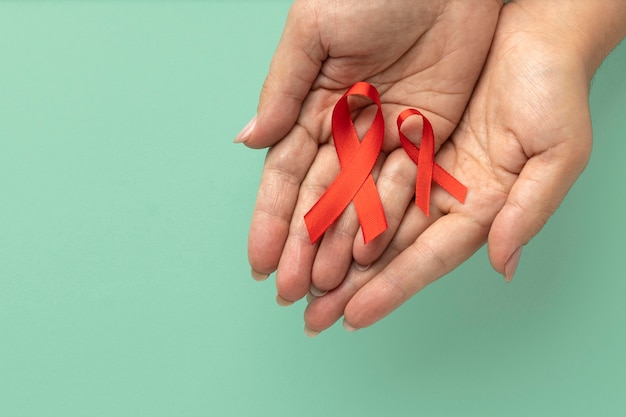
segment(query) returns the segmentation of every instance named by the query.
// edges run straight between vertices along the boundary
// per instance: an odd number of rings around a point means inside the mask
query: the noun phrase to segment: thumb
[[[296,2],[290,10],[281,39],[271,62],[270,69],[263,86],[256,115],[237,137],[234,142],[242,142],[252,148],[262,148],[271,146],[281,140],[293,127],[298,117],[304,100],[309,92],[325,58],[325,51],[320,42],[320,37],[317,24],[314,18],[315,13],[308,9],[306,2]]]
[[[571,187],[585,167],[591,151],[591,132],[581,141],[571,141],[562,143],[530,158],[525,165],[513,186],[504,205],[495,218],[488,237],[488,251],[490,260],[495,270],[504,275],[507,281],[511,280],[515,272],[521,253],[522,246],[528,243],[543,227],[558,207]]]

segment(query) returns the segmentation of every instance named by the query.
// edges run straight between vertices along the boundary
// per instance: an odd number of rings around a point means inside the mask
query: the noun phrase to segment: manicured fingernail
[[[256,124],[257,118],[255,115],[252,120],[247,124],[237,136],[234,141],[234,143],[241,143],[246,141],[250,136]]]
[[[323,291],[318,288],[314,285],[312,284],[310,287],[310,292],[313,296],[318,297],[320,297],[326,294],[327,292],[328,291]]]
[[[522,247],[519,247],[510,257],[508,261],[506,262],[505,267],[504,275],[507,282],[511,281],[517,269],[520,258],[521,257]]]
[[[350,332],[354,332],[358,329],[348,323],[344,317],[343,322],[343,326],[346,331]]]
[[[370,268],[371,264],[367,265],[363,265],[355,262],[355,266],[357,270],[362,271],[362,272],[368,270]]]
[[[258,281],[262,281],[266,280],[269,276],[269,274],[265,274],[258,272],[253,269],[251,269],[251,275],[254,280]]]
[[[305,335],[310,338],[313,338],[319,335],[321,332],[311,329],[305,325],[304,330]]]
[[[292,305],[295,303],[291,301],[285,299],[279,295],[276,296],[276,301],[278,304],[279,305],[283,307],[287,307]]]

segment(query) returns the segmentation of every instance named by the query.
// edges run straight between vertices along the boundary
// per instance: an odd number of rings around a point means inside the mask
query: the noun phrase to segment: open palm
[[[335,104],[348,87],[358,81],[367,81],[379,88],[387,128],[381,157],[377,166],[378,187],[386,207],[394,197],[389,192],[396,180],[394,172],[385,170],[391,156],[400,146],[397,133],[394,129],[395,116],[406,107],[419,107],[434,125],[437,147],[452,133],[462,115],[481,70],[490,45],[501,5],[498,1],[422,1],[406,0],[390,2],[368,1],[303,1],[294,3],[261,94],[257,117],[238,140],[253,148],[271,146],[266,159],[249,235],[249,259],[255,278],[263,278],[277,270],[277,287],[280,301],[289,302],[302,298],[311,287],[317,291],[330,290],[338,285],[346,274],[352,260],[353,242],[359,228],[355,212],[350,207],[318,244],[312,246],[302,218],[339,172],[339,163],[331,140],[330,115]],[[355,118],[355,125],[360,134],[367,128],[376,107],[354,102],[359,111]],[[389,218],[392,229],[400,221]]]
[[[347,328],[361,328],[372,324],[392,311],[422,288],[454,269],[488,241],[490,260],[495,269],[511,279],[519,259],[521,248],[542,228],[586,165],[591,149],[591,127],[588,100],[590,78],[578,52],[537,31],[524,30],[529,16],[518,5],[511,3],[504,6],[488,60],[468,107],[458,128],[437,154],[437,161],[469,188],[466,203],[461,204],[438,187],[434,187],[430,219],[412,204],[390,208],[394,217],[403,218],[398,227],[391,231],[388,240],[372,246],[355,246],[355,259],[372,265],[365,271],[353,266],[339,287],[310,303],[305,314],[305,320],[311,332],[322,331],[344,315]],[[397,160],[408,159],[403,155],[398,155]],[[403,198],[408,201],[410,190]]]

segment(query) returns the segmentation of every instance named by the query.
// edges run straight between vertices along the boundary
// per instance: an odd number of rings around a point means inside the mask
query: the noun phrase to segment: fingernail
[[[304,330],[305,335],[310,338],[313,338],[319,335],[321,332],[311,329],[305,325]]]
[[[344,317],[343,322],[343,326],[346,331],[350,332],[354,332],[358,329],[348,323]]]
[[[306,297],[307,304],[311,303],[311,302],[317,298],[311,292],[307,292]]]
[[[506,283],[512,280],[518,266],[519,261],[521,256],[522,248],[523,247],[519,247],[510,257],[507,263],[506,261],[504,274]]]
[[[323,291],[318,288],[314,285],[312,284],[310,287],[310,292],[313,296],[318,297],[320,297],[326,294],[327,292],[328,291]]]
[[[250,136],[256,124],[257,118],[257,116],[254,116],[250,121],[242,130],[237,136],[234,141],[234,143],[241,143],[246,141]]]
[[[266,280],[269,276],[269,274],[265,274],[258,272],[253,269],[251,269],[251,275],[253,279],[260,282]]]
[[[276,302],[282,307],[286,307],[290,306],[294,304],[294,302],[290,301],[285,299],[279,295],[277,295],[276,298]]]
[[[355,265],[356,269],[362,272],[363,272],[369,269],[371,265],[372,264],[367,265],[363,265],[356,262],[355,261]]]

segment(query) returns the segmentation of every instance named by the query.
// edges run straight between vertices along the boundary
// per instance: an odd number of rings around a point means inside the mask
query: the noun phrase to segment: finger
[[[312,290],[314,294],[318,296],[337,287],[345,277],[350,266],[353,260],[352,248],[359,228],[359,219],[354,205],[350,204],[333,225],[325,232],[320,244],[313,267],[312,276]],[[385,159],[384,155],[380,155],[372,171],[374,178],[378,177],[381,167],[384,163]],[[362,234],[357,239],[363,240]]]
[[[416,166],[400,148],[388,155],[377,179],[377,185],[387,220],[388,228],[377,238],[365,244],[360,234],[353,242],[353,253],[354,259],[361,267],[366,267],[375,261],[383,252],[395,234],[400,223],[415,193],[415,184]]]
[[[319,249],[313,265],[311,293],[318,296],[336,287],[344,278],[353,260],[352,251],[353,243],[359,229],[359,220],[354,204],[350,204],[332,226],[328,228],[320,242]],[[358,137],[363,138],[370,128],[378,110],[377,106],[371,104],[371,100],[365,97],[353,96],[350,101],[353,114],[353,124]],[[373,178],[377,178],[385,161],[385,155],[381,152],[372,171]]]
[[[351,203],[333,225],[328,228],[320,242],[319,247],[312,270],[312,285],[311,290],[313,294],[318,296],[336,287],[345,276],[352,261],[352,245],[359,226],[358,217],[353,205]]]
[[[327,144],[320,147],[314,162],[302,183],[284,247],[279,261],[276,279],[277,291],[279,296],[288,301],[296,301],[305,296],[310,287],[312,268],[317,250],[319,244],[312,244],[304,220],[304,216],[326,190],[339,171],[339,163],[333,145]]]
[[[315,14],[308,10],[312,6],[303,1],[296,1],[292,7],[288,16],[283,34],[271,63],[269,72],[263,86],[257,111],[257,115],[239,135],[235,142],[243,142],[248,146],[254,148],[261,148],[271,146],[283,138],[293,127],[301,110],[302,104],[319,72],[325,57],[325,51],[319,40],[317,24],[314,18]]]
[[[369,326],[381,319],[398,307],[425,286],[451,271],[468,258],[485,243],[488,228],[463,214],[452,213],[442,217],[424,231],[414,243],[396,257],[378,274],[354,295],[345,308],[344,315],[347,328],[357,329]]]
[[[495,218],[488,239],[488,251],[491,262],[495,270],[504,275],[507,281],[511,280],[517,267],[522,247],[526,244],[540,231],[557,208],[586,165],[590,151],[590,132],[589,140],[574,144],[563,143],[529,159],[512,188],[503,207]]]
[[[368,282],[396,257],[399,253],[412,244],[423,230],[424,226],[424,214],[415,206],[409,207],[397,232],[380,258],[363,272],[356,264],[352,264],[345,278],[338,287],[321,297],[313,299],[305,310],[304,317],[307,328],[319,332],[329,328],[343,315],[345,307],[356,292]]]
[[[258,192],[257,199],[252,218],[248,241],[248,257],[254,276],[258,279],[262,279],[276,270],[288,233],[301,184],[318,151],[317,141],[311,138],[304,128],[298,126],[294,129],[289,137],[270,149],[267,155]]]

